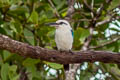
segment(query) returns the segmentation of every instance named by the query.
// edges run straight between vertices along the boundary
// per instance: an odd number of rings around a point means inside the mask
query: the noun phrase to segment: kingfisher
[[[58,50],[63,51],[71,51],[73,42],[73,31],[70,24],[67,20],[58,20],[55,22],[49,23],[47,24],[56,28],[55,33],[55,39],[56,45]],[[65,64],[64,67],[65,70],[69,70],[69,64]]]

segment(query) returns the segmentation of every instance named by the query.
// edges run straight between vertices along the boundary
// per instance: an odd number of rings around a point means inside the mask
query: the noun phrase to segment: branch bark
[[[69,21],[72,17],[75,10],[74,8],[75,0],[67,0],[68,6],[67,15],[66,13],[65,19]]]
[[[54,62],[62,64],[78,63],[87,62],[93,62],[98,61],[108,63],[120,63],[120,54],[117,54],[113,52],[101,51],[77,51],[79,52],[75,51],[74,51],[72,55],[71,53],[64,51],[65,52],[60,52],[55,50],[51,50],[39,47],[40,46],[34,46],[28,45],[28,44],[13,40],[14,39],[11,39],[8,37],[4,35],[1,35],[0,33],[0,49],[4,49],[9,51],[13,53],[16,53],[20,55],[25,57],[29,57],[37,59],[46,60],[44,61]]]

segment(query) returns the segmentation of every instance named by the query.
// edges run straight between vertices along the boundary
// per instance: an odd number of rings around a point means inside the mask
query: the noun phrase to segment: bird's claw
[[[74,54],[70,49],[69,52],[73,55]]]

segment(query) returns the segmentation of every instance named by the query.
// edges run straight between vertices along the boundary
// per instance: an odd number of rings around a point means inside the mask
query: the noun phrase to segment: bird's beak
[[[58,27],[59,24],[54,22],[50,23],[45,24],[48,26],[51,26]]]

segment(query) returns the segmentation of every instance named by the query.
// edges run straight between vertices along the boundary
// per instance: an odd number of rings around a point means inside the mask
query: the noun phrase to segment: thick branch
[[[72,54],[68,52],[62,52],[62,53],[58,51],[54,50],[50,50],[46,49],[36,46],[32,46],[28,45],[28,44],[13,40],[4,35],[1,35],[0,33],[0,49],[4,49],[9,51],[13,53],[17,53],[22,56],[27,57],[36,58],[34,59],[39,59],[47,61],[59,63],[63,64],[76,63],[88,62],[92,62],[99,61],[107,63],[120,63],[120,54],[112,53],[114,52],[100,51],[85,51],[73,52],[73,54]]]

